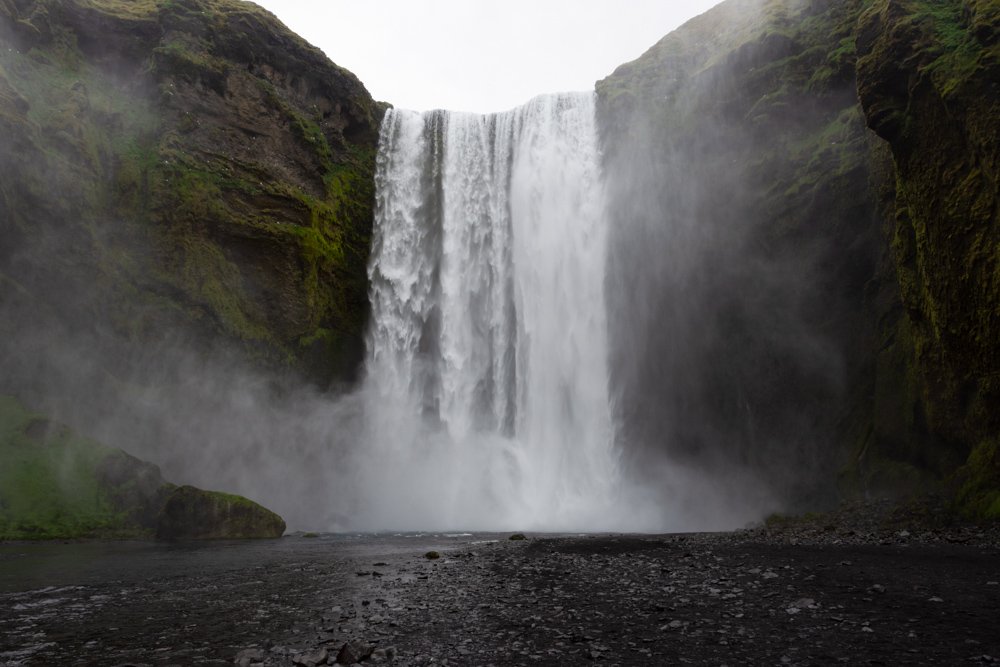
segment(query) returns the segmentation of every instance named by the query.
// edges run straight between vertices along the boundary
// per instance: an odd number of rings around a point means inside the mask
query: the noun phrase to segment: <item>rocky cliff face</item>
[[[904,348],[907,367],[905,387],[886,386],[878,398],[890,392],[907,397],[878,407],[902,409],[911,427],[892,451],[896,456],[968,462],[957,477],[959,502],[969,512],[1000,517],[1000,344],[1000,128],[1000,9],[994,1],[934,2],[883,0],[866,9],[858,26],[858,91],[869,125],[891,147],[897,188],[891,206],[891,247],[905,316],[898,321],[891,344]]]
[[[882,160],[857,103],[854,81],[854,28],[862,3],[731,0],[690,22],[598,84],[614,222],[613,274],[617,281],[609,301],[621,310],[615,321],[617,385],[631,442],[641,442],[640,468],[663,452],[731,480],[753,478],[775,495],[774,503],[820,502],[835,495],[830,470],[842,464],[840,442],[851,437],[852,391],[872,368],[870,309],[881,288],[876,278],[881,253],[880,204],[874,187]]]
[[[1000,19],[994,2],[730,0],[678,30],[597,85],[617,228],[614,255],[619,321],[617,386],[644,451],[641,462],[663,449],[698,465],[751,474],[786,500],[809,499],[837,467],[840,493],[896,493],[927,489],[944,477],[964,483],[958,505],[974,513],[996,513],[997,463],[997,233],[997,38]]]
[[[208,340],[268,365],[305,370],[321,385],[350,376],[358,363],[367,305],[365,268],[372,220],[374,156],[381,110],[360,83],[257,6],[234,0],[1,0],[0,5],[0,253],[0,301],[4,308],[3,335],[13,342],[25,331],[64,332],[55,347],[67,349],[67,340],[88,341],[77,356],[110,350],[104,371],[115,374],[114,361],[130,343],[140,348],[171,336],[205,347]],[[47,351],[41,342],[5,346],[6,366],[32,374]]]

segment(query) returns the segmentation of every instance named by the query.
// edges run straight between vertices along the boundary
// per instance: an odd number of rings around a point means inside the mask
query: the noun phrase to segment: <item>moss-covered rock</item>
[[[0,395],[0,540],[66,539],[71,538],[137,538],[192,539],[280,537],[286,527],[280,516],[240,496],[176,486],[164,481],[157,466],[140,460],[120,450],[80,436],[71,429],[25,409],[16,398]]]
[[[374,157],[381,112],[361,83],[256,5],[235,0],[34,0],[0,4],[0,232],[4,239],[0,267],[0,305],[20,304],[17,318],[4,318],[3,335],[12,337],[49,316],[83,333],[96,330],[142,346],[169,331],[234,348],[264,364],[302,370],[321,384],[351,376],[360,359],[367,307],[365,270],[372,222]]]
[[[621,264],[613,267],[612,293],[635,306],[617,318],[623,328],[647,331],[618,361],[618,379],[640,436],[683,457],[719,464],[705,453],[722,451],[728,465],[749,466],[776,486],[828,481],[837,466],[840,493],[904,495],[946,485],[963,513],[985,517],[993,511],[998,477],[995,443],[1000,424],[1000,212],[997,171],[1000,152],[1000,9],[991,0],[857,0],[833,3],[820,0],[729,0],[687,24],[598,84],[601,122],[607,153]],[[666,255],[673,265],[649,276]],[[835,363],[823,369],[812,362],[824,356]],[[670,256],[671,247],[684,247],[688,256]],[[812,350],[787,344],[796,337]]]
[[[957,510],[969,518],[980,519],[1000,520],[1000,438],[994,437],[978,444],[971,453],[966,464],[958,470],[950,481],[956,488],[954,505]]]
[[[973,515],[991,514],[1000,464],[992,454],[1000,427],[1000,188],[997,177],[1000,166],[1000,11],[994,2],[972,1],[877,0],[865,11],[858,28],[858,90],[869,126],[889,143],[897,186],[892,204],[891,232],[892,254],[906,321],[898,325],[907,335],[897,367],[906,371],[885,391],[908,397],[901,416],[910,419],[907,441],[890,455],[897,460],[912,461],[940,476],[959,467],[959,508]]]
[[[223,539],[278,538],[284,533],[286,526],[281,517],[260,505],[241,496],[203,490],[190,486],[183,486],[176,489],[166,500],[157,523],[156,536],[160,539],[174,540],[189,539]]]
[[[67,427],[30,412],[11,396],[0,396],[0,540],[96,537],[139,537],[152,535],[163,499],[174,487],[164,482],[157,467],[140,461],[123,452],[79,436]]]

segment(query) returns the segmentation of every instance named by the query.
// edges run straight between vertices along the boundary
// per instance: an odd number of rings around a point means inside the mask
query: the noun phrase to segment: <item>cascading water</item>
[[[367,458],[379,483],[361,510],[367,525],[379,528],[622,529],[621,489],[608,390],[606,311],[604,297],[606,231],[593,93],[542,96],[517,109],[492,115],[389,110],[382,125],[377,166],[376,226],[370,269],[372,315],[366,385],[369,406]]]

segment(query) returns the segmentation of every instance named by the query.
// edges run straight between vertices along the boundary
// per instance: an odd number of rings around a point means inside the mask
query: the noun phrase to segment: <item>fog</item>
[[[769,511],[825,507],[837,500],[836,469],[842,464],[852,396],[864,358],[856,346],[870,331],[861,311],[867,281],[877,261],[877,241],[862,249],[858,241],[879,228],[864,166],[835,177],[801,146],[842,120],[846,136],[820,145],[817,155],[842,142],[853,145],[845,164],[858,164],[866,153],[865,129],[856,109],[853,78],[843,78],[822,96],[773,90],[775,75],[767,66],[801,48],[779,39],[764,39],[723,59],[717,56],[728,36],[708,29],[665,44],[662,58],[688,67],[676,77],[664,76],[628,106],[606,109],[615,126],[604,146],[610,229],[608,292],[612,383],[622,449],[637,480],[657,478],[663,468],[682,464],[702,474],[710,489],[730,488],[761,516]],[[761,3],[750,0],[717,8],[712,17],[730,11],[744,27]],[[813,181],[831,179],[813,190]]]
[[[12,224],[12,208],[32,202],[3,187],[6,243],[0,252],[1,391],[21,396],[31,408],[160,466],[168,481],[243,494],[283,515],[291,530],[587,530],[682,531],[736,528],[780,509],[816,506],[831,501],[837,431],[851,369],[844,331],[854,325],[850,283],[831,288],[844,274],[835,232],[781,231],[765,199],[768,176],[753,158],[786,129],[826,123],[828,110],[804,101],[790,113],[750,126],[743,110],[706,114],[695,103],[722,91],[734,96],[748,63],[739,60],[716,65],[666,91],[656,104],[602,112],[610,127],[601,137],[593,118],[562,135],[553,119],[517,120],[524,113],[451,117],[451,156],[474,144],[476,158],[451,166],[455,181],[446,187],[466,198],[452,205],[422,198],[432,161],[414,166],[414,186],[396,188],[392,197],[416,197],[407,215],[439,216],[443,241],[428,265],[380,284],[388,266],[373,264],[373,311],[365,370],[355,386],[316,387],[293,375],[255,362],[199,328],[178,326],[176,318],[136,337],[110,314],[124,292],[95,269],[79,232],[55,217],[29,232]],[[110,215],[83,235],[112,234],[118,222]],[[379,352],[406,355],[403,366],[379,367]],[[502,123],[514,123],[510,136],[527,136],[524,145],[501,143]],[[424,307],[409,289],[422,279],[429,280]],[[510,201],[490,201],[488,214],[474,208],[509,187]],[[823,215],[823,201],[813,202],[799,216]],[[384,179],[378,186],[383,215],[390,187]],[[405,342],[398,350],[385,343],[387,330]],[[430,381],[434,395],[410,391]],[[524,210],[524,224],[503,217]],[[477,224],[496,224],[489,239]],[[142,305],[123,311],[141,320]],[[18,167],[5,159],[4,174]]]

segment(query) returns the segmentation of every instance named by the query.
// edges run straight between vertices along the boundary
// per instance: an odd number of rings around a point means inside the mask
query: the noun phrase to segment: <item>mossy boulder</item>
[[[29,411],[15,397],[0,395],[0,540],[95,538],[139,538],[190,539],[276,537],[284,533],[285,522],[276,514],[240,496],[176,486],[165,481],[156,465],[142,461],[123,451],[77,435],[71,428]]]
[[[175,487],[164,482],[156,466],[138,460],[124,452],[80,436],[67,427],[28,411],[13,397],[0,395],[0,540],[99,537],[152,537],[162,500]]]
[[[197,539],[223,539],[278,538],[284,533],[286,525],[281,517],[260,505],[241,496],[211,491],[206,491],[190,486],[182,486],[173,491],[167,499],[160,514],[156,531],[156,538],[170,540]]]

